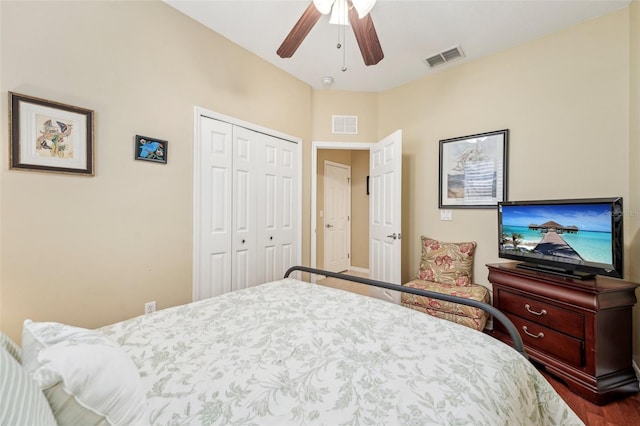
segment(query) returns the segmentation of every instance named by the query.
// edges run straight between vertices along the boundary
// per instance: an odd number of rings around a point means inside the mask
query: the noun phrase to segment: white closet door
[[[200,190],[198,195],[200,204],[200,221],[199,278],[199,284],[196,288],[197,292],[194,296],[197,300],[221,294],[231,290],[231,282],[232,270],[231,266],[232,224],[231,216],[232,196],[231,190],[232,176],[232,125],[224,122],[202,117],[201,121],[199,146],[200,164]]]
[[[268,135],[261,135],[264,143],[260,144],[263,154],[258,189],[258,204],[260,208],[258,214],[258,283],[281,279],[288,268],[297,262],[297,223],[296,206],[298,202],[297,145]]]
[[[299,263],[300,208],[299,203],[299,144],[267,135],[257,130],[198,114],[197,118],[194,158],[194,301],[281,278],[289,267]]]
[[[233,218],[232,257],[232,290],[247,288],[256,284],[256,257],[257,239],[256,235],[257,189],[256,161],[259,157],[259,146],[262,142],[260,134],[242,127],[233,126],[233,181],[232,186],[233,208],[232,214]]]
[[[298,236],[299,228],[297,212],[297,206],[301,201],[298,196],[299,192],[300,178],[298,175],[298,151],[299,145],[281,139],[277,139],[279,144],[279,162],[281,195],[280,214],[278,215],[279,233],[279,242],[281,255],[280,262],[281,269],[276,279],[281,279],[286,271],[292,266],[299,264],[298,253]]]

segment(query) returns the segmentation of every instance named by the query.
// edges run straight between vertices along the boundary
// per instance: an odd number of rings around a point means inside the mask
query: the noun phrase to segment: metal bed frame
[[[341,279],[396,291],[443,300],[454,303],[475,307],[484,310],[500,322],[506,329],[512,340],[514,349],[527,359],[529,358],[525,351],[522,339],[516,328],[506,315],[491,305],[478,301],[409,287],[389,283],[381,281],[338,273],[302,266],[293,266],[285,273],[284,278],[288,278],[291,273],[295,271],[299,271]]]

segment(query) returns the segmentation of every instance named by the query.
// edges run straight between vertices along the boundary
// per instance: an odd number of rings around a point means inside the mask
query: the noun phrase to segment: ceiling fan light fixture
[[[313,0],[313,3],[316,8],[321,14],[325,15],[330,13],[334,0]]]
[[[358,13],[359,18],[361,19],[365,16],[371,11],[375,4],[377,0],[351,0],[351,2]]]
[[[339,28],[337,48],[341,48],[345,41],[345,35],[344,26],[351,26],[365,65],[369,66],[378,64],[384,57],[378,36],[370,14],[368,13],[360,18],[358,11],[351,0],[312,0],[293,27],[277,50],[277,54],[282,58],[291,58],[307,35],[324,14],[320,11],[327,11],[330,4],[332,13],[330,22],[342,24],[343,28]],[[369,10],[373,6],[374,0],[356,0],[361,13]],[[345,53],[347,49],[342,49],[343,63],[342,71],[346,71]]]
[[[348,16],[349,8],[346,0],[335,0],[333,6],[329,23],[332,24],[342,25],[349,26],[349,20]]]

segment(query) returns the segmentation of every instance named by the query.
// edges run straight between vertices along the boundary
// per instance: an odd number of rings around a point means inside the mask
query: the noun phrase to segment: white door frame
[[[300,266],[302,258],[302,177],[302,139],[229,116],[200,107],[194,106],[194,115],[193,162],[193,233],[192,237],[193,241],[192,264],[192,301],[197,300],[198,292],[198,284],[200,280],[199,256],[200,248],[200,200],[198,195],[201,189],[199,180],[200,172],[199,150],[196,145],[200,142],[200,118],[203,116],[228,123],[295,143],[299,145],[297,163],[298,161],[298,168],[297,173],[299,177],[297,212],[296,210],[298,227],[297,234],[297,252],[295,253],[296,261],[293,263]],[[293,277],[300,276],[300,272],[295,272]]]
[[[311,224],[310,268],[317,268],[317,252],[316,248],[317,240],[317,216],[316,212],[317,204],[317,160],[318,156],[317,151],[321,149],[344,150],[363,150],[370,151],[373,144],[369,142],[332,142],[312,141],[311,176]],[[314,274],[311,274],[311,282],[315,283],[317,279],[321,278]]]

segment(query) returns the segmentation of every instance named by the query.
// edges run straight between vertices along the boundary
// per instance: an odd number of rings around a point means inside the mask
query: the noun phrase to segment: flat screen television
[[[622,197],[607,198],[528,201],[507,201],[498,203],[498,223],[499,257],[519,261],[518,267],[537,270],[578,279],[588,279],[596,275],[600,275],[623,278],[623,220]]]

